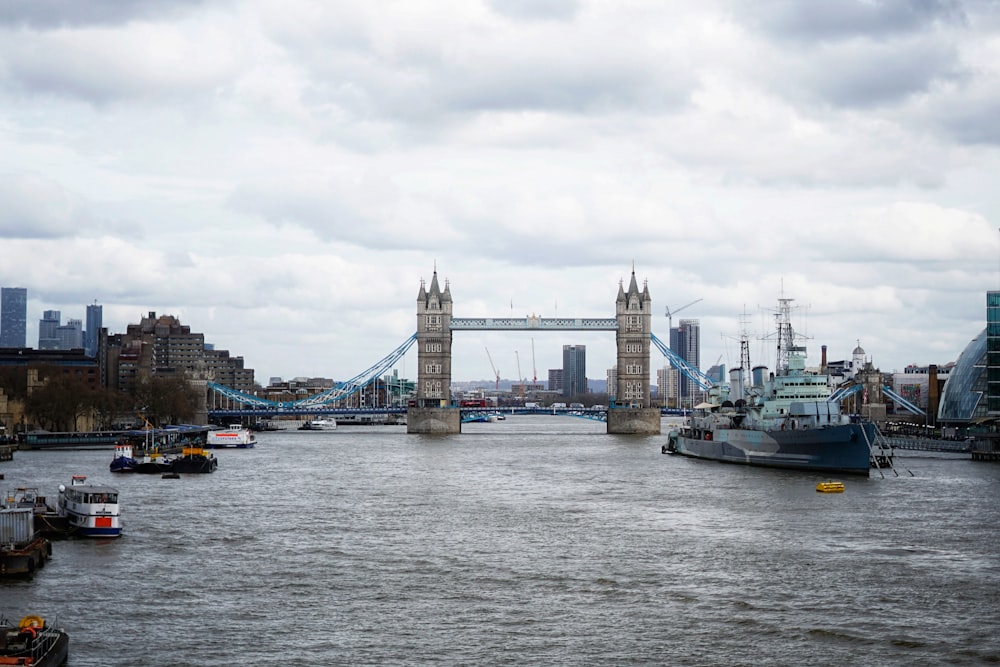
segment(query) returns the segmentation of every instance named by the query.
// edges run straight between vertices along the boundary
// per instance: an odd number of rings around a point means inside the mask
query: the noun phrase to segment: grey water
[[[817,494],[819,475],[704,462],[660,454],[664,437],[607,436],[601,423],[565,417],[526,416],[495,423],[465,425],[462,436],[407,436],[404,427],[342,427],[332,432],[261,432],[254,450],[220,450],[216,473],[175,478],[108,473],[111,451],[16,452],[14,461],[0,464],[0,489],[35,485],[54,502],[57,487],[76,473],[120,488],[124,533],[120,539],[55,541],[52,560],[29,581],[0,582],[0,611],[10,619],[34,613],[56,621],[70,633],[70,665],[647,665],[795,665],[817,661],[854,665],[971,665],[1000,663],[1000,466],[951,457],[900,457],[899,476],[846,477],[844,494]]]

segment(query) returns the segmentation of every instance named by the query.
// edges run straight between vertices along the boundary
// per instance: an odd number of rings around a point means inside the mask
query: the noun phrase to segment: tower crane
[[[491,356],[487,348],[485,348],[491,367],[495,376],[495,390],[499,390],[499,383],[500,375],[495,366]]]
[[[533,384],[537,384],[537,372],[535,360],[535,355],[534,340],[532,336],[531,340],[532,354],[533,380]]]
[[[693,305],[703,300],[702,297],[671,311],[669,307],[666,308],[666,315],[668,319],[668,336],[670,331],[672,331],[672,319],[673,315],[688,307]]]
[[[521,375],[519,360],[519,352],[515,349],[515,354],[517,365],[517,369],[520,387],[520,399],[523,405],[524,397],[524,380]]]

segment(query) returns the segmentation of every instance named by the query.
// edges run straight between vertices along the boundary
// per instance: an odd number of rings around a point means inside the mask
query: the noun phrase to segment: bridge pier
[[[407,411],[407,434],[461,434],[461,417],[459,408],[431,407],[409,407]]]
[[[617,408],[613,407],[608,409],[607,416],[607,434],[657,435],[661,433],[661,416],[659,408]]]

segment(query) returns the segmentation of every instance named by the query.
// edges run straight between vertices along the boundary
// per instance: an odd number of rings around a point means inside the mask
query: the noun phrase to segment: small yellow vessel
[[[840,481],[825,481],[817,484],[816,491],[826,493],[840,493],[844,491],[844,484]]]

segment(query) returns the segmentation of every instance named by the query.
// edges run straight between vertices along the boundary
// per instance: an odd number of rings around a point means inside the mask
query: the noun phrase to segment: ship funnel
[[[741,368],[730,369],[729,378],[730,376],[731,396],[731,400],[745,400],[745,385],[744,370]]]

